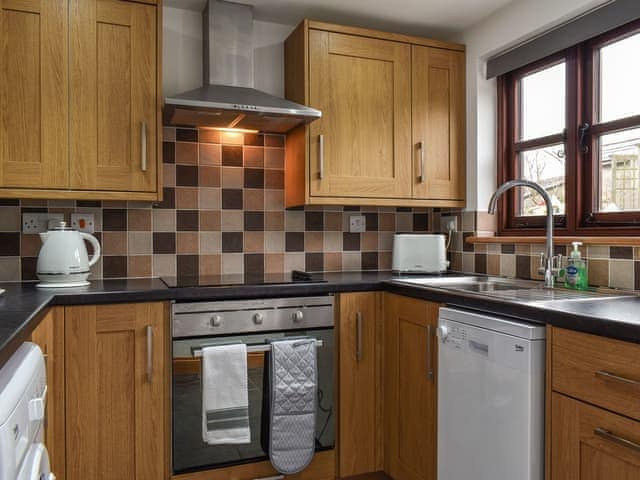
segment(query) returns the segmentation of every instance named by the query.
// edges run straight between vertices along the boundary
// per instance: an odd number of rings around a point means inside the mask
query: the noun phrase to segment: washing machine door
[[[41,443],[37,443],[32,445],[25,458],[17,478],[17,480],[55,480],[55,475],[50,472],[49,456],[45,446]]]

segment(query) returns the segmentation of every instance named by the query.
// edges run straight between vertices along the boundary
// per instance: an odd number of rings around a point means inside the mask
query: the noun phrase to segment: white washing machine
[[[50,471],[48,454],[43,441],[43,428],[47,390],[45,361],[41,350],[37,345],[27,342],[21,346],[0,370],[0,480],[55,480],[55,476]]]

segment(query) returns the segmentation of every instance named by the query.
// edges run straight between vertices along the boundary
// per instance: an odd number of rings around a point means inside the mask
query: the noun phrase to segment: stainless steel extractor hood
[[[280,133],[284,133],[301,124],[311,122],[321,117],[320,111],[267,93],[253,88],[253,14],[250,6],[217,0],[209,0],[203,14],[203,34],[204,40],[203,57],[204,87],[165,98],[164,121],[169,124],[241,129]]]

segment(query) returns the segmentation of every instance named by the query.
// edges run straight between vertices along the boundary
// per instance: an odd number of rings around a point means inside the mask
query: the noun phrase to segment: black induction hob
[[[238,274],[216,275],[203,275],[199,276],[187,275],[182,275],[163,277],[160,278],[168,287],[173,288],[202,287],[218,287],[239,285],[271,285],[301,283],[326,283],[326,280],[321,277],[305,272],[293,270],[293,272],[284,274],[270,274],[248,275]]]

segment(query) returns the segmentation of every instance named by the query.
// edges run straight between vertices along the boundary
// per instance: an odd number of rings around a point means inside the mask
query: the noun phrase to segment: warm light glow
[[[233,134],[234,133],[238,134],[253,133],[259,133],[259,130],[246,129],[234,128],[212,127],[206,127],[207,129],[220,131]]]

